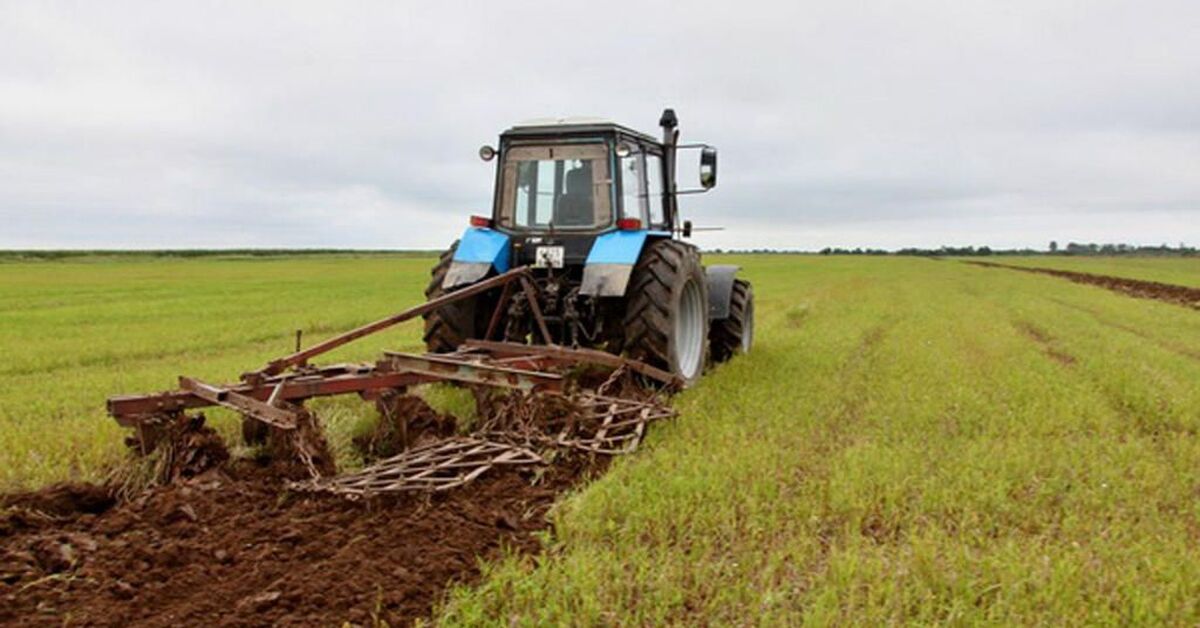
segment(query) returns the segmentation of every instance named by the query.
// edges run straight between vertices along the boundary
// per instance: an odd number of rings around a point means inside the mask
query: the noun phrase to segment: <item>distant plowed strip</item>
[[[986,267],[991,267],[1051,275],[1068,279],[1074,282],[1099,286],[1134,297],[1158,300],[1173,303],[1200,310],[1200,289],[1156,282],[1037,267],[1023,267],[978,261],[966,261],[965,263]]]

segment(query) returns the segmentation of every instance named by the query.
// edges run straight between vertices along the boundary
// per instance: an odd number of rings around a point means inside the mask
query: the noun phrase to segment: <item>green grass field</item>
[[[1200,314],[1180,306],[1131,298],[1052,277],[922,259],[765,256],[721,259],[742,265],[755,286],[758,320],[756,350],[716,369],[676,400],[679,420],[656,426],[637,455],[616,460],[610,472],[561,502],[543,554],[491,563],[478,587],[456,589],[438,613],[445,623],[610,624],[885,623],[1198,623],[1200,611]],[[304,328],[310,341],[419,301],[430,260],[380,256],[288,259],[13,263],[0,269],[0,482],[8,489],[69,477],[94,479],[121,454],[121,433],[103,414],[105,395],[170,388],[183,372],[220,382],[291,348],[293,329]],[[368,358],[383,348],[418,348],[416,323],[343,350],[336,358]],[[320,409],[336,445],[367,425],[369,418],[333,404]],[[232,432],[232,417],[218,417],[219,426]]]
[[[1111,257],[1076,257],[1054,256],[1015,257],[1003,256],[989,260],[1006,265],[1047,268],[1150,281],[1191,287],[1200,289],[1200,257],[1172,257],[1168,258],[1144,257],[1117,258]]]
[[[104,400],[108,395],[172,389],[178,375],[191,375],[214,382],[233,381],[241,373],[293,349],[295,329],[303,329],[307,344],[422,301],[430,259],[372,255],[282,258],[169,260],[147,259],[0,264],[0,488],[10,490],[64,478],[95,480],[121,455],[123,431],[104,413]],[[419,320],[330,354],[329,360],[372,359],[383,348],[420,349]],[[335,444],[349,447],[349,438],[370,415],[354,402],[321,404]],[[231,415],[218,411],[207,414],[233,440],[237,424]]]

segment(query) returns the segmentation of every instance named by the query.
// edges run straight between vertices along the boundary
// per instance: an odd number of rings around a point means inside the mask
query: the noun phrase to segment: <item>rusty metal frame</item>
[[[288,410],[226,388],[209,385],[189,377],[179,377],[180,388],[206,401],[241,413],[282,429],[295,429],[298,421],[294,413]],[[278,393],[281,389],[282,384],[275,387],[269,399],[278,404]]]
[[[681,382],[673,375],[655,367],[596,350],[567,348],[554,345],[538,303],[529,267],[521,267],[334,337],[268,363],[264,368],[244,374],[240,384],[213,385],[190,377],[179,377],[179,390],[147,395],[117,396],[107,399],[108,412],[123,426],[140,429],[157,424],[169,417],[181,417],[187,409],[221,406],[285,431],[298,428],[301,402],[311,398],[355,393],[367,400],[417,384],[446,381],[505,388],[532,393],[565,393],[564,368],[582,364],[593,364],[617,370],[624,368],[673,387]],[[487,340],[468,340],[456,353],[420,355],[388,351],[377,363],[339,364],[321,367],[308,366],[309,359],[442,306],[501,286],[510,297],[514,290],[513,281],[519,282],[545,345],[527,345]],[[504,303],[502,299],[492,317],[488,335],[495,331]],[[609,422],[617,419],[610,412]]]
[[[550,345],[554,344],[553,339],[549,331],[540,307],[537,297],[535,288],[531,280],[524,276],[520,281],[520,285],[528,302],[530,308],[543,340],[545,344]]]
[[[402,388],[431,381],[431,378],[414,373],[383,370],[368,364],[326,366],[306,374],[282,378],[270,378],[259,384],[245,383],[214,388],[265,403],[274,394],[277,400],[294,402],[312,398],[353,393],[368,396],[374,391]],[[110,397],[107,402],[107,411],[123,426],[132,427],[148,417],[221,404],[198,394],[193,390],[185,389],[149,395],[126,395]]]
[[[433,379],[456,381],[464,383],[495,386],[530,392],[541,391],[561,391],[563,387],[563,376],[559,374],[535,371],[494,365],[481,361],[472,361],[459,356],[450,357],[438,355],[419,355],[396,352],[385,352],[391,368],[397,371],[416,373]]]
[[[342,346],[360,338],[380,331],[442,307],[447,304],[473,296],[518,279],[527,279],[530,271],[530,267],[522,266],[494,277],[444,295],[386,318],[367,324],[324,341],[307,349],[301,350],[270,362],[263,368],[243,375],[243,381],[250,381],[281,373],[289,368],[305,364],[309,359]]]
[[[517,343],[482,340],[467,340],[463,345],[464,349],[482,351],[500,358],[534,357],[575,364],[593,363],[614,368],[626,367],[635,372],[670,386],[682,386],[682,380],[671,373],[636,360],[632,360],[598,350],[581,348],[569,348],[556,345],[526,345]]]

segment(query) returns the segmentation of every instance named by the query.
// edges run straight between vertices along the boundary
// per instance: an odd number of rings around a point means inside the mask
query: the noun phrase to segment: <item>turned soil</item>
[[[1156,282],[1037,267],[1024,267],[978,261],[966,261],[965,263],[986,267],[998,268],[1050,275],[1067,279],[1074,282],[1098,286],[1133,297],[1151,299],[1173,303],[1200,310],[1200,289]]]
[[[434,495],[412,494],[352,502],[340,497],[290,493],[279,470],[248,460],[234,461],[119,503],[106,488],[88,485],[58,485],[33,493],[4,496],[0,519],[0,623],[27,625],[226,625],[230,626],[371,624],[379,620],[398,626],[428,615],[449,585],[478,578],[480,560],[497,557],[506,547],[521,552],[538,550],[535,533],[548,527],[546,513],[557,496],[599,467],[580,460],[550,467],[494,470],[465,488]]]

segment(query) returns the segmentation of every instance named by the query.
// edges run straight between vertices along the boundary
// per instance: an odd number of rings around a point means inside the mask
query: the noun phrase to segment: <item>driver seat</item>
[[[574,168],[565,174],[565,193],[560,197],[556,214],[555,224],[565,226],[591,226],[594,222],[591,163],[585,161],[581,166]]]

